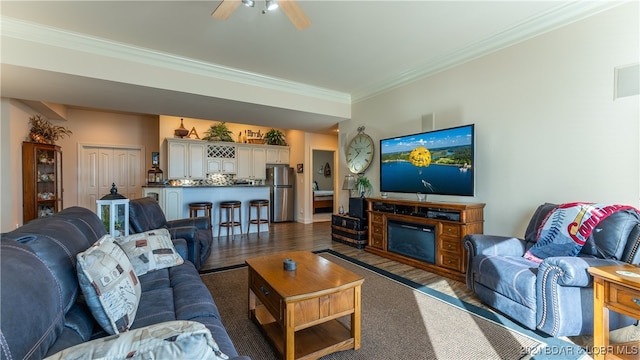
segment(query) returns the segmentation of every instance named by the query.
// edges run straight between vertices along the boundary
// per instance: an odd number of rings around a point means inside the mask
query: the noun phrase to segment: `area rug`
[[[581,348],[574,344],[555,338],[547,337],[523,328],[499,315],[333,251],[327,250],[318,254],[362,276],[365,280],[362,286],[362,332],[361,349],[344,351],[325,356],[322,360],[381,359],[572,359],[589,358]],[[277,356],[259,329],[248,317],[247,267],[242,265],[212,271],[202,275],[202,279],[210,290],[220,311],[223,322],[239,354],[248,356],[255,360],[276,360]]]

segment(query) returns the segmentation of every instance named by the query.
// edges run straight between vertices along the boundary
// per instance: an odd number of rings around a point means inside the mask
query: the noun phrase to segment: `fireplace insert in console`
[[[436,246],[435,229],[434,225],[408,223],[403,221],[389,220],[387,223],[387,240],[388,242],[387,251],[399,254],[429,263],[435,264]]]

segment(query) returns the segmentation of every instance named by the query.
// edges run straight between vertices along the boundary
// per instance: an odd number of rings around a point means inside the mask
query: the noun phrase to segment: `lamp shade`
[[[346,175],[344,180],[343,183],[342,189],[345,190],[351,190],[355,189],[355,183],[356,181],[353,175],[349,174],[350,175]]]

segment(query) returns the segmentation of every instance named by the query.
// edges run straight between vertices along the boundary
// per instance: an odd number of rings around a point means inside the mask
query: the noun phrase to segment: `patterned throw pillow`
[[[79,360],[104,359],[122,360],[131,359],[188,359],[211,360],[224,360],[230,358],[220,351],[209,330],[201,323],[190,321],[168,321],[136,329],[120,334],[98,339],[80,344],[63,350],[45,359],[50,360],[74,359]]]
[[[169,231],[163,228],[118,238],[115,240],[129,257],[137,276],[142,276],[148,272],[182,264],[184,261],[177,252],[170,237]]]
[[[136,314],[141,295],[141,287],[139,281],[127,256],[124,252],[114,241],[113,237],[107,234],[100,239],[85,251],[77,255],[77,273],[80,286],[86,303],[96,320],[107,333],[114,334],[127,331],[133,322]]]

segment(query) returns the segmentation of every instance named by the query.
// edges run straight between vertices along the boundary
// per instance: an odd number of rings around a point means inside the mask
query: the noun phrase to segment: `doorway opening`
[[[312,206],[313,222],[331,221],[331,216],[334,212],[335,202],[338,199],[335,187],[336,171],[337,169],[334,161],[335,155],[335,151],[331,150],[318,150],[314,149],[312,152],[312,167],[311,178],[312,182],[311,201]]]

